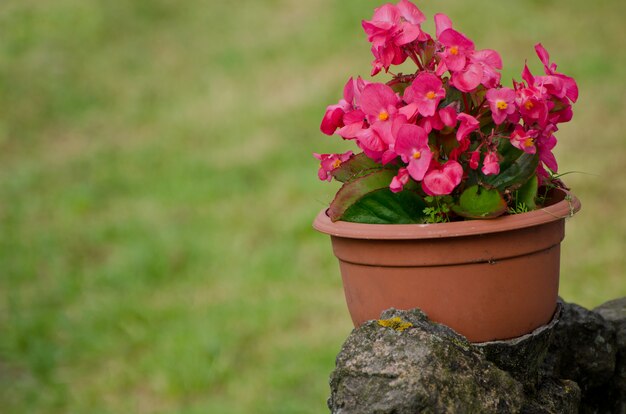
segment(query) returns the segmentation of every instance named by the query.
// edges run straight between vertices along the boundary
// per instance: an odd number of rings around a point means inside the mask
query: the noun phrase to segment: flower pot
[[[314,229],[330,235],[334,252],[339,261],[347,304],[355,327],[368,320],[377,319],[382,311],[392,307],[400,309],[420,308],[434,321],[447,325],[474,342],[482,342],[514,338],[528,333],[550,321],[557,307],[560,259],[560,244],[564,237],[565,219],[581,208],[577,198],[562,190],[554,190],[546,207],[526,213],[511,215],[489,220],[476,220],[438,224],[383,225],[331,221],[324,210],[315,218]]]

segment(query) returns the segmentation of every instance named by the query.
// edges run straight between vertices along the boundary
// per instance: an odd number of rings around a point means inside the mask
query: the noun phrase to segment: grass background
[[[338,350],[351,328],[329,239],[311,230],[312,217],[330,200],[337,186],[318,182],[312,153],[346,150],[346,144],[317,132],[326,105],[336,102],[348,76],[369,73],[370,54],[359,20],[370,17],[378,1],[280,0],[224,2],[213,0],[3,0],[0,4],[0,408],[4,413],[324,413],[328,378]],[[563,250],[561,295],[589,307],[626,293],[626,214],[626,139],[624,135],[626,56],[625,1],[523,0],[505,2],[442,0],[418,3],[427,16],[442,10],[481,48],[497,48],[505,61],[504,82],[519,76],[525,57],[539,70],[532,46],[541,40],[562,70],[578,79],[581,93],[574,120],[560,130],[557,156],[562,170],[590,172],[567,176],[567,181],[582,201],[584,210],[569,223]]]

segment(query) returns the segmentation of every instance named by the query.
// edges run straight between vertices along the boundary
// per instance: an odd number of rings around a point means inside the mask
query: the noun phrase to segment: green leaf
[[[452,208],[455,213],[463,217],[476,219],[485,218],[494,218],[504,213],[507,209],[507,205],[499,191],[495,189],[487,189],[476,185],[466,189],[460,196],[458,205],[454,205]]]
[[[359,153],[343,163],[336,169],[331,172],[331,175],[337,180],[344,183],[349,182],[355,179],[373,172],[385,169],[393,170],[393,168],[384,166],[374,161],[363,153]]]
[[[341,218],[344,221],[374,224],[401,224],[422,223],[424,215],[423,211],[426,205],[422,199],[417,193],[407,190],[397,193],[393,193],[387,188],[371,192],[366,195],[349,207]]]
[[[403,95],[406,88],[410,86],[410,83],[402,82],[393,84],[390,86],[394,92],[398,93],[401,95]]]
[[[390,191],[388,187],[396,172],[389,170],[380,170],[346,182],[338,192],[331,204],[329,210],[329,215],[332,221],[342,220],[369,223],[409,223],[420,222],[425,204],[419,195],[412,191],[408,190],[395,194]]]
[[[537,154],[528,154],[513,147],[512,145],[508,144],[509,148],[505,148],[501,153],[504,157],[500,164],[500,174],[487,176],[482,179],[482,182],[492,188],[496,188],[501,191],[508,189],[513,189],[521,187],[525,183],[533,176],[538,166],[539,158]]]
[[[457,102],[462,102],[462,92],[452,86],[448,83],[446,86],[446,95],[439,106],[441,109]]]
[[[536,201],[535,202],[538,192],[538,181],[536,175],[534,175],[517,190],[516,199],[516,204],[523,204],[527,206],[528,210],[533,210],[537,208]]]

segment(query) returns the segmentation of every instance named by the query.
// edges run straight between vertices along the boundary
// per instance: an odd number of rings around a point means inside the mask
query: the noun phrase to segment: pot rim
[[[421,239],[431,239],[469,236],[500,232],[536,226],[571,217],[580,210],[581,204],[577,197],[563,189],[556,189],[559,193],[556,197],[559,201],[551,205],[525,213],[503,216],[493,219],[479,219],[448,223],[426,224],[371,224],[347,222],[343,221],[332,222],[327,214],[327,209],[322,209],[313,222],[313,227],[318,231],[332,236],[357,239],[398,240]]]

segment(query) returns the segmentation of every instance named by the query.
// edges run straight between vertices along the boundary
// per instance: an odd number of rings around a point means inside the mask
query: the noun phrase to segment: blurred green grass
[[[349,146],[317,132],[326,105],[336,102],[347,76],[369,73],[370,52],[359,25],[380,2],[356,0],[336,1],[242,0],[235,6],[219,1],[122,0],[4,0],[0,5],[0,402],[2,413],[324,413],[328,377],[341,343],[351,329],[337,267],[327,239],[310,228],[313,217],[331,198],[337,186],[318,182],[312,152],[340,151]],[[624,49],[626,4],[621,1],[524,0],[508,2],[446,0],[417,3],[429,15],[442,10],[480,47],[499,49],[505,62],[504,79],[518,77],[525,57],[538,69],[532,46],[542,40],[562,70],[579,80],[581,95],[573,122],[560,130],[557,154],[562,171],[584,171],[566,178],[583,203],[582,213],[569,222],[563,250],[561,293],[567,299],[590,307],[626,293],[626,208],[626,140],[624,136],[626,56]]]

